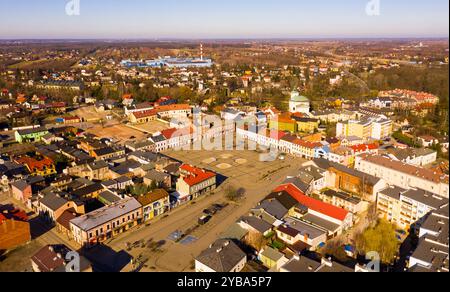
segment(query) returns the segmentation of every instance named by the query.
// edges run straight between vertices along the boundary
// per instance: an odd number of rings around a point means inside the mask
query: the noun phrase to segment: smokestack
[[[200,47],[201,61],[203,61],[203,45],[201,42]]]

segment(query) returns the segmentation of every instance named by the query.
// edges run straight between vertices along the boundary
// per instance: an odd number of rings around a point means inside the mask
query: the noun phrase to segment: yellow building
[[[147,221],[157,217],[169,211],[170,209],[170,202],[169,193],[163,189],[158,189],[146,194],[140,196],[136,198],[138,202],[142,205],[143,211],[143,222]]]
[[[17,163],[21,164],[26,166],[31,175],[38,176],[42,176],[44,177],[56,174],[55,164],[54,164],[53,160],[47,157],[44,157],[41,159],[32,158],[27,156],[25,156],[16,160]]]
[[[304,118],[295,118],[295,119],[297,123],[297,127],[299,132],[308,133],[314,133],[319,128],[320,122],[318,119]]]

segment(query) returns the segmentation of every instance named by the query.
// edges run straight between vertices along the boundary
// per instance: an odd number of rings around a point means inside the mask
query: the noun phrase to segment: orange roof
[[[320,143],[315,143],[299,139],[295,139],[293,142],[293,143],[306,148],[310,148],[312,149],[322,147],[322,144]]]
[[[317,200],[311,197],[307,196],[293,185],[291,183],[286,185],[282,185],[275,189],[274,192],[278,192],[285,191],[291,195],[294,198],[301,204],[312,210],[325,215],[332,218],[342,221],[344,221],[347,216],[349,212],[344,209],[337,207],[327,203]]]
[[[49,158],[46,157],[41,160],[37,160],[33,158],[29,157],[22,157],[16,160],[17,163],[26,165],[30,171],[33,171],[35,169],[42,171],[45,167],[49,167],[53,166],[54,162]]]
[[[140,111],[132,113],[137,119],[144,118],[158,115],[156,110],[146,110],[144,111]]]
[[[187,104],[171,104],[173,105],[170,105],[160,106],[155,109],[159,112],[171,111],[176,110],[189,110],[192,108]]]
[[[186,127],[188,128],[179,129],[173,128],[167,129],[162,131],[161,134],[167,139],[184,136],[193,133],[193,129],[190,127]]]
[[[124,94],[122,98],[125,99],[133,99],[132,95],[130,94]]]
[[[349,147],[355,152],[361,152],[371,150],[377,150],[379,147],[379,145],[374,143],[370,144],[364,144],[356,145]]]
[[[180,169],[190,174],[184,177],[183,176],[183,180],[190,186],[193,186],[198,184],[204,181],[216,176],[216,174],[212,172],[186,164],[180,165]]]

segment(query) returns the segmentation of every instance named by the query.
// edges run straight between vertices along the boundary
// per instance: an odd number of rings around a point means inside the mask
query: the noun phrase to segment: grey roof
[[[287,218],[286,221],[287,226],[288,226],[298,231],[302,236],[307,235],[308,235],[308,238],[314,239],[319,237],[322,236],[327,233],[324,229],[321,229],[305,222],[292,218]]]
[[[102,156],[111,154],[115,153],[119,151],[121,151],[122,150],[117,150],[111,147],[104,147],[106,148],[102,148],[94,150],[95,154],[99,156]]]
[[[98,226],[102,225],[136,210],[140,209],[141,205],[136,199],[132,198],[127,198],[113,204],[109,206],[106,206],[97,210],[80,217],[73,219],[70,223],[74,225],[85,231],[88,231]]]
[[[355,205],[361,203],[361,198],[360,198],[344,192],[332,190],[326,190],[324,193],[324,195],[331,197],[336,197],[351,203]]]
[[[21,180],[11,183],[11,185],[18,189],[22,191],[24,191],[29,185],[26,180]]]
[[[49,193],[49,194],[45,196],[40,200],[40,204],[44,205],[45,206],[51,210],[54,211],[58,210],[60,208],[66,204],[67,204],[68,201],[66,199],[62,198],[57,195],[53,193]]]
[[[288,209],[285,208],[278,200],[274,199],[270,200],[265,200],[261,202],[258,206],[253,209],[258,210],[262,209],[267,213],[279,220],[280,220],[288,213]]]
[[[95,183],[79,189],[78,189],[72,193],[75,197],[83,197],[90,194],[97,192],[105,188],[99,183]]]
[[[170,175],[165,173],[154,170],[150,170],[145,176],[145,178],[149,179],[153,181],[153,180],[157,182],[162,182],[169,177],[170,177]]]
[[[449,201],[449,200],[438,196],[420,189],[409,189],[411,190],[407,190],[405,193],[401,194],[406,197],[419,202],[423,204],[431,207],[435,209],[438,209],[446,205],[448,205]]]
[[[399,201],[401,196],[405,197],[423,204],[430,207],[434,209],[440,209],[445,206],[449,204],[449,200],[420,189],[412,189],[406,190],[402,188],[398,187],[389,187],[379,192],[382,194],[390,197]]]
[[[287,271],[292,272],[354,272],[354,270],[338,263],[327,260],[328,264],[321,262],[305,257],[301,257],[297,260],[294,256],[287,264],[285,264],[282,268]]]
[[[334,233],[338,230],[340,226],[339,225],[327,220],[321,218],[317,216],[311,214],[307,214],[302,218],[303,220],[312,224],[320,228],[322,228],[330,232],[330,233]]]
[[[134,156],[140,159],[142,159],[148,162],[156,162],[160,157],[161,156],[157,154],[152,152],[140,151],[136,151],[131,153],[130,152],[129,156]]]
[[[312,178],[314,181],[323,178],[324,175],[323,174],[325,170],[322,169],[314,166],[308,166],[301,168],[299,171],[299,177],[302,178],[302,175],[306,175],[308,177]]]
[[[98,170],[103,168],[107,168],[108,166],[108,165],[105,161],[101,160],[97,161],[87,164],[89,165],[87,166],[93,170]]]
[[[248,234],[248,230],[245,229],[240,226],[239,224],[235,223],[229,227],[220,237],[222,239],[236,240],[240,241],[241,240]]]
[[[276,262],[277,262],[284,257],[284,254],[283,254],[277,250],[272,248],[272,247],[267,246],[263,251],[261,254],[261,256],[263,256],[272,260]]]
[[[155,143],[162,142],[166,140],[166,138],[162,135],[156,135],[158,136],[154,136],[150,138],[152,142],[153,141]]]
[[[118,202],[123,199],[119,196],[108,190],[99,194],[99,198],[103,199],[105,201],[110,203],[114,203]]]
[[[293,258],[281,268],[284,270],[290,272],[314,272],[320,267],[321,263],[311,259],[305,257],[301,257],[300,259]]]
[[[281,192],[274,192],[265,198],[265,200],[275,199],[281,203],[287,210],[289,210],[298,204],[297,200],[291,196],[288,192],[284,191],[279,191]]]
[[[406,191],[405,189],[399,187],[393,186],[392,186],[380,191],[380,194],[391,197],[392,198],[396,200],[400,200],[400,197],[402,193]]]
[[[114,180],[117,181],[119,183],[125,183],[131,181],[132,181],[132,179],[126,176],[122,176]]]
[[[246,258],[246,254],[233,242],[230,240],[220,239],[215,242],[207,249],[202,252],[196,259],[198,261],[207,266],[213,270],[217,272],[229,272],[240,262],[245,258]]]
[[[260,232],[260,233],[264,233],[272,229],[272,225],[261,219],[257,217],[251,216],[247,216],[245,217],[240,218],[239,222],[243,222],[249,225],[253,228]]]
[[[21,136],[33,134],[35,133],[48,132],[48,130],[44,127],[37,127],[39,128],[26,129],[22,130],[18,130],[18,132]]]
[[[297,189],[301,190],[303,193],[307,194],[309,191],[311,187],[310,184],[304,182],[299,178],[295,177],[293,178],[289,178],[284,181],[283,184],[290,184],[294,185]]]
[[[449,266],[448,259],[449,251],[449,247],[434,243],[427,240],[427,238],[422,238],[419,243],[418,247],[411,257],[417,259],[421,261],[429,264],[428,268],[434,271],[442,270],[442,268],[446,268],[448,270]]]

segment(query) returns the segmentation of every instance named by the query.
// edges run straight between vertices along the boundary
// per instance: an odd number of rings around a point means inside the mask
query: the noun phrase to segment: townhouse
[[[74,241],[80,245],[88,248],[112,238],[136,226],[142,222],[142,205],[134,198],[125,198],[123,200],[76,218],[70,221],[71,232],[72,232]]]
[[[216,174],[210,171],[209,171],[189,165],[184,164],[180,166],[180,177],[177,181],[176,185],[176,189],[179,195],[178,199],[180,203],[186,202],[196,198],[202,195],[210,192],[216,188]]]
[[[169,193],[163,189],[158,189],[149,193],[136,197],[137,201],[142,205],[143,222],[145,222],[162,215],[170,210],[170,202]]]

